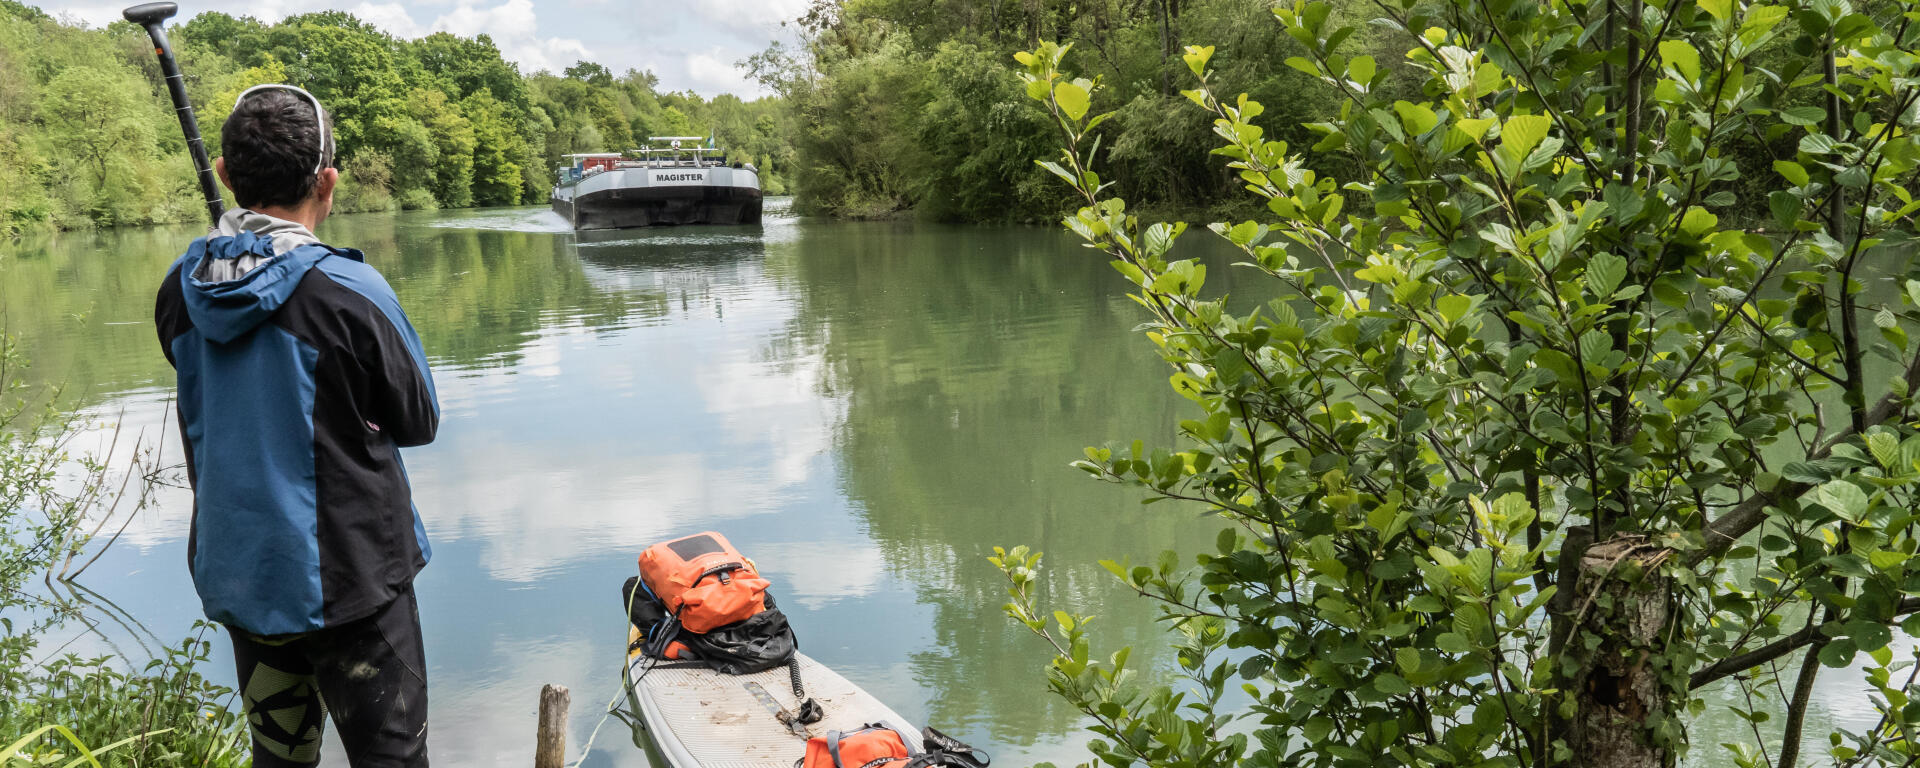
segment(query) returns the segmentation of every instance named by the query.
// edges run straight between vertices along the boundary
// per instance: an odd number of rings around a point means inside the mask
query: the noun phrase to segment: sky
[[[524,73],[546,70],[556,73],[578,60],[597,61],[618,75],[632,68],[656,73],[664,90],[691,90],[708,97],[729,92],[749,98],[766,93],[735,63],[792,34],[781,22],[797,18],[807,7],[807,0],[437,0],[354,0],[350,3],[315,0],[180,0],[180,21],[210,9],[274,22],[293,14],[330,9],[347,11],[393,34],[411,39],[442,30],[467,37],[488,33],[508,60],[518,63]],[[76,2],[26,0],[58,18],[97,27],[120,18],[120,9],[139,0]]]

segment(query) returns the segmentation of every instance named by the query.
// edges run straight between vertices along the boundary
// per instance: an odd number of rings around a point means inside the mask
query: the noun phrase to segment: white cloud
[[[586,44],[575,38],[542,36],[534,0],[507,0],[491,6],[467,0],[452,0],[453,8],[426,25],[416,21],[409,7],[449,5],[449,0],[428,0],[424,2],[362,2],[345,10],[399,38],[416,39],[432,32],[445,31],[468,37],[488,33],[507,59],[518,63],[525,72],[544,70],[557,72],[578,60],[599,60]],[[191,12],[218,11],[236,15],[250,15],[273,23],[292,15],[338,7],[323,0],[259,0],[245,3],[215,0]],[[100,27],[120,18],[120,4],[49,4],[44,10],[67,21]],[[175,19],[176,24],[191,17],[187,14]]]
[[[462,0],[453,11],[439,17],[432,25],[432,31],[444,31],[467,37],[488,33],[506,58],[519,64],[524,72],[544,70],[556,72],[578,60],[595,58],[584,43],[574,38],[540,37],[538,30],[539,26],[533,0],[506,0],[497,6],[483,7]]]
[[[746,72],[737,66],[724,50],[716,48],[707,52],[690,54],[684,60],[687,73],[692,82],[694,90],[704,93],[733,93],[745,96],[759,94],[762,90],[758,84],[748,79]]]
[[[402,4],[395,2],[378,3],[362,2],[349,11],[355,16],[396,36],[411,39],[423,36],[431,31],[415,22],[411,15]]]
[[[766,94],[733,65],[777,40],[790,40],[795,30],[781,25],[804,13],[809,0],[703,0],[694,4],[657,0],[357,0],[351,5],[316,0],[199,0],[174,21],[179,24],[198,12],[215,11],[278,22],[290,15],[333,9],[345,10],[400,38],[413,39],[440,30],[464,36],[489,34],[505,56],[529,73],[542,70],[557,73],[579,60],[597,61],[616,73],[632,69],[650,70],[659,76],[664,90],[691,90],[709,96],[729,91],[749,98]],[[123,4],[89,1],[69,3],[41,0],[42,8],[55,17],[100,28],[119,18]]]
[[[729,32],[747,42],[764,45],[767,39],[777,34],[782,22],[795,20],[807,10],[808,0],[706,0],[691,5],[691,10],[697,15],[717,26],[720,30]]]

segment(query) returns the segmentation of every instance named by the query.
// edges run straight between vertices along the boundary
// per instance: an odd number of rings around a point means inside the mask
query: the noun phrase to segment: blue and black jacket
[[[179,420],[196,501],[187,557],[207,617],[260,636],[302,633],[370,616],[406,588],[431,555],[397,448],[432,442],[438,426],[438,405],[423,348],[387,282],[355,250],[334,248],[310,239],[276,253],[275,239],[245,230],[196,240],[170,270],[157,296],[155,318],[161,345],[177,373]]]

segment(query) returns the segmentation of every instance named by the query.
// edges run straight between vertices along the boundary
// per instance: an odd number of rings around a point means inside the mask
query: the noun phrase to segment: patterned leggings
[[[262,637],[230,627],[242,701],[251,730],[255,768],[293,768],[318,765],[323,717],[330,715],[353,768],[427,768],[427,699],[424,654],[415,599],[411,586],[371,617],[297,636]]]

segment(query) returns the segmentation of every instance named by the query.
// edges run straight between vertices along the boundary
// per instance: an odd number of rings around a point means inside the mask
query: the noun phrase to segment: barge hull
[[[552,202],[553,210],[569,220],[576,229],[598,229],[701,224],[760,224],[763,200],[761,191],[754,187],[704,187],[624,187],[592,191],[571,200],[555,197]]]

